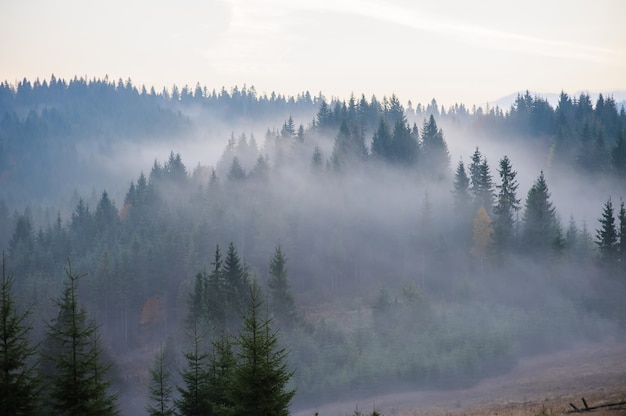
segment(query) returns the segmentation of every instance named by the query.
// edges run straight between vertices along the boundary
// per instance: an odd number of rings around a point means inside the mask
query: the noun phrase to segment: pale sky
[[[314,95],[321,91],[328,97],[348,98],[350,93],[382,96],[396,93],[402,102],[426,103],[435,97],[441,105],[460,102],[480,105],[523,89],[543,93],[587,91],[596,92],[626,90],[626,0],[518,1],[495,0],[479,1],[455,0],[438,1],[392,0],[177,0],[104,1],[66,0],[5,0],[0,3],[0,81],[49,79],[51,74],[68,79],[77,76],[131,80],[138,86],[194,86],[198,82],[211,90],[253,84],[259,92],[276,92],[292,95],[308,90]]]

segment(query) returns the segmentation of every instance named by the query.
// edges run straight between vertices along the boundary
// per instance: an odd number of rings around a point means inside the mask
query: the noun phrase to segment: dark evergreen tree
[[[287,261],[281,249],[280,245],[278,245],[272,258],[269,263],[269,277],[268,282],[271,304],[271,309],[278,324],[282,326],[289,326],[293,324],[297,317],[297,313],[295,305],[295,300],[287,276]]]
[[[18,311],[13,292],[13,278],[7,274],[5,256],[3,251],[2,256],[2,280],[0,284],[0,416],[23,416],[39,414],[39,405],[40,382],[35,373],[35,360],[36,348],[31,344],[30,335],[32,328],[27,322],[30,311]]]
[[[235,156],[232,160],[228,174],[228,181],[240,181],[246,179],[246,174],[237,156]]]
[[[617,218],[619,223],[617,227],[618,235],[618,253],[619,263],[621,267],[620,272],[622,277],[626,277],[626,210],[625,205],[623,199],[620,202],[620,207]]]
[[[312,156],[311,163],[311,168],[313,172],[321,172],[323,168],[323,157],[320,149],[318,145],[316,145]]]
[[[404,166],[410,166],[416,163],[418,159],[419,147],[417,140],[412,134],[404,119],[397,121],[392,132],[391,145],[391,150],[392,160]]]
[[[223,263],[219,245],[217,245],[215,250],[214,259],[211,264],[213,267],[205,283],[208,286],[204,289],[206,305],[206,310],[209,321],[219,328],[224,329],[226,324],[226,291],[224,277]]]
[[[222,271],[224,286],[224,291],[226,306],[226,314],[227,326],[231,327],[238,322],[238,318],[244,310],[246,299],[246,293],[248,292],[250,284],[247,267],[242,262],[232,241],[229,245],[223,265]]]
[[[522,242],[527,250],[541,253],[552,247],[557,237],[557,222],[556,211],[550,200],[550,195],[543,172],[542,172],[529,191],[525,203],[525,209],[523,217],[523,223]]]
[[[616,143],[611,152],[611,162],[612,168],[615,174],[620,178],[626,180],[626,140],[624,130],[620,130]]]
[[[22,275],[27,275],[33,267],[33,261],[36,243],[35,237],[32,226],[30,215],[26,212],[18,216],[13,234],[9,242],[9,246],[8,255],[12,263],[11,270]]]
[[[171,150],[169,157],[168,162],[164,165],[163,172],[165,178],[172,183],[181,186],[185,184],[188,179],[187,170],[185,166],[182,161],[181,155],[179,153],[175,154]]]
[[[486,158],[483,158],[482,162],[479,168],[479,176],[480,180],[479,185],[479,196],[480,206],[486,207],[485,208],[490,215],[494,205],[494,187],[493,180],[489,166]]]
[[[517,172],[512,169],[511,163],[506,155],[500,160],[498,172],[501,180],[501,184],[496,186],[498,190],[497,202],[493,210],[495,215],[494,228],[494,234],[496,245],[499,249],[503,249],[509,246],[514,235],[515,218],[515,214],[520,208],[520,199],[518,199],[516,194],[518,186],[516,178]]]
[[[480,206],[484,206],[485,202],[483,199],[483,193],[484,193],[481,172],[482,155],[477,146],[471,158],[471,163],[469,167],[469,174],[470,183],[469,190],[472,197],[473,205],[475,210],[479,208]]]
[[[367,157],[367,149],[364,142],[364,139],[359,129],[354,125],[351,129],[344,118],[340,126],[339,132],[335,139],[331,160],[335,170],[341,171],[348,166],[353,165],[357,162],[365,160]]]
[[[470,181],[465,168],[464,164],[461,159],[457,166],[453,186],[454,207],[457,214],[466,215],[469,211],[471,203],[471,197],[469,193],[469,185]]]
[[[207,292],[208,286],[208,278],[205,273],[199,272],[195,275],[194,287],[193,291],[189,294],[188,305],[188,309],[186,321],[187,327],[190,329],[202,324],[203,318],[207,317],[207,309],[208,296]]]
[[[386,123],[381,116],[378,127],[374,135],[371,146],[371,150],[372,156],[381,160],[393,161],[392,138]]]
[[[271,328],[271,319],[261,317],[262,304],[260,288],[253,286],[250,290],[250,298],[247,311],[244,317],[243,328],[238,338],[238,343],[240,350],[238,354],[238,365],[234,371],[230,393],[231,400],[234,404],[234,413],[238,415],[277,416],[287,416],[289,412],[289,405],[296,391],[287,389],[287,385],[292,375],[286,364],[286,350],[278,346],[279,341],[277,333]]]
[[[618,234],[615,222],[614,211],[611,199],[610,197],[604,205],[601,218],[599,218],[600,228],[597,230],[595,243],[598,247],[603,264],[612,271],[617,262],[618,254]]]
[[[259,155],[257,159],[256,163],[254,167],[250,173],[250,177],[260,182],[265,183],[269,178],[270,172],[270,168],[269,164],[266,159],[263,155]]]
[[[67,280],[63,294],[57,302],[59,310],[57,318],[48,327],[45,359],[50,361],[50,373],[43,375],[48,382],[49,404],[55,414],[70,415],[118,415],[116,395],[110,393],[110,382],[108,373],[112,365],[104,364],[97,326],[88,320],[86,311],[78,303],[78,281],[82,276],[73,272],[69,260],[66,269]]]
[[[175,411],[172,395],[173,389],[170,383],[170,379],[171,375],[164,356],[165,353],[162,345],[155,358],[155,362],[149,370],[150,379],[148,387],[148,397],[149,403],[146,407],[146,410],[150,416],[175,416]]]
[[[207,378],[209,394],[209,400],[212,404],[213,414],[217,416],[234,416],[233,409],[235,403],[230,396],[230,390],[232,383],[232,379],[237,363],[231,339],[228,335],[222,334],[222,336],[213,342],[213,351],[209,361],[209,366]]]
[[[192,350],[184,354],[186,362],[186,367],[181,373],[183,385],[177,387],[180,397],[174,401],[178,416],[202,416],[213,415],[212,405],[210,401],[210,394],[208,382],[208,366],[209,354],[202,351],[201,338],[196,327],[192,336]]]
[[[449,177],[450,158],[447,145],[444,139],[442,130],[438,128],[432,113],[428,121],[424,121],[424,125],[422,129],[421,142],[421,169],[429,176],[438,179],[443,179]]]

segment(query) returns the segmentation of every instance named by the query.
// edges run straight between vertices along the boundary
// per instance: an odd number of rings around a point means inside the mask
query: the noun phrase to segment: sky
[[[519,91],[529,90],[536,93],[626,91],[626,2],[620,0],[570,1],[533,0],[517,1],[490,0],[480,1],[452,0],[437,1],[395,0],[149,0],[124,1],[120,0],[9,0],[0,2],[0,80],[14,84],[21,79],[49,79],[51,75],[68,79],[73,77],[131,79],[134,85],[165,87],[201,84],[211,89],[253,86],[260,92],[294,95],[303,92],[347,99],[351,94],[382,97],[396,94],[402,102],[427,103],[434,97],[441,104],[463,103],[481,105]]]

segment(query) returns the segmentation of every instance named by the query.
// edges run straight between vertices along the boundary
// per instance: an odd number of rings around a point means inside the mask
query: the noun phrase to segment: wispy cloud
[[[626,66],[626,52],[606,48],[569,42],[557,39],[550,39],[503,31],[480,25],[474,25],[461,21],[419,10],[415,7],[398,6],[387,2],[376,2],[364,0],[319,0],[315,2],[302,2],[292,1],[283,3],[293,5],[297,3],[304,9],[328,12],[343,13],[380,21],[390,24],[398,25],[416,30],[429,32],[457,39],[461,42],[488,49],[526,53],[531,55],[546,56]]]

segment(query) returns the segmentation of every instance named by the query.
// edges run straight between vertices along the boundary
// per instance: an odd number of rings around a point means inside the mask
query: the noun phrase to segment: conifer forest
[[[570,344],[626,337],[626,105],[610,96],[562,93],[554,103],[528,92],[519,94],[508,108],[406,103],[394,94],[382,97],[353,94],[348,100],[306,92],[293,96],[256,91],[251,85],[215,91],[201,85],[156,89],[121,80],[54,77],[0,84],[0,250],[3,254],[0,293],[0,415],[286,415],[338,399],[358,399],[374,393],[470,386],[488,377],[509,372],[522,357],[562,350]]]

